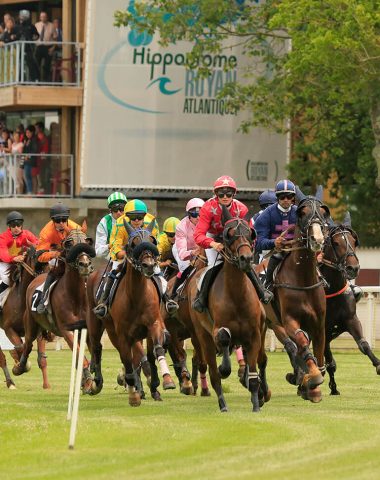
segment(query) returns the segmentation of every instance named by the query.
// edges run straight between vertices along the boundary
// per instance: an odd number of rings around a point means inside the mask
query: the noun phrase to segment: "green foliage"
[[[312,186],[334,182],[331,193],[354,212],[354,227],[360,232],[363,245],[380,245],[380,238],[373,234],[380,229],[380,197],[376,181],[377,171],[372,149],[380,143],[380,118],[378,112],[380,93],[380,5],[378,0],[269,0],[257,3],[249,0],[243,3],[232,0],[147,0],[135,4],[136,12],[115,12],[116,26],[128,25],[136,29],[147,30],[151,33],[158,32],[163,45],[185,40],[193,44],[192,55],[198,57],[207,52],[219,52],[238,44],[247,59],[247,66],[240,81],[226,85],[219,95],[231,103],[236,110],[247,112],[240,131],[247,132],[252,126],[261,126],[280,132],[287,132],[290,124],[294,143],[294,153],[289,170],[292,179],[302,186]],[[198,74],[207,75],[209,70],[202,66]],[[372,198],[371,207],[366,203],[365,198]],[[368,222],[370,208],[372,221]]]
[[[268,361],[268,380],[273,396],[257,415],[252,412],[249,392],[238,383],[236,360],[232,358],[233,373],[223,383],[228,391],[225,396],[230,410],[225,414],[220,414],[214,391],[210,398],[181,395],[178,390],[162,393],[163,402],[155,402],[148,396],[137,409],[129,406],[127,394],[119,387],[115,390],[116,378],[120,363],[118,353],[113,350],[103,350],[104,389],[97,397],[81,396],[75,450],[68,450],[70,424],[66,419],[71,359],[71,351],[48,351],[49,376],[52,389],[48,391],[42,389],[41,373],[37,366],[36,351],[31,355],[32,367],[30,372],[14,379],[18,390],[8,391],[2,381],[0,390],[1,404],[0,414],[1,430],[0,470],[2,480],[76,480],[80,479],[107,480],[111,478],[142,480],[180,480],[235,478],[239,479],[296,480],[305,476],[308,480],[377,479],[380,467],[378,448],[380,441],[379,397],[380,383],[369,360],[360,353],[337,353],[335,357],[338,365],[336,379],[341,397],[330,397],[326,378],[322,387],[323,399],[320,404],[312,404],[297,397],[295,388],[285,382],[285,374],[290,368],[286,353],[270,353]]]

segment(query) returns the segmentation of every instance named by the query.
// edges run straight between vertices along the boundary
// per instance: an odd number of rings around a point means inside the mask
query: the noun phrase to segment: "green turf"
[[[51,391],[44,391],[34,352],[32,356],[32,371],[16,379],[18,390],[9,392],[3,384],[0,389],[1,408],[0,413],[0,479],[155,479],[302,479],[380,479],[380,457],[378,451],[380,443],[380,380],[368,359],[358,353],[336,353],[338,366],[337,381],[342,396],[330,397],[326,382],[322,387],[324,397],[320,404],[312,404],[296,396],[294,388],[285,382],[284,375],[288,369],[288,359],[284,353],[269,354],[268,379],[272,392],[272,400],[257,414],[252,413],[249,394],[237,381],[235,364],[231,378],[224,381],[229,412],[223,415],[219,411],[214,392],[210,398],[188,397],[179,394],[178,390],[163,393],[164,402],[158,403],[149,398],[138,408],[129,407],[127,396],[120,387],[115,389],[115,378],[119,365],[118,357],[115,351],[104,351],[104,369],[105,387],[97,397],[82,396],[75,450],[68,451],[69,424],[66,420],[69,374],[71,360],[69,351],[51,351],[48,356]]]

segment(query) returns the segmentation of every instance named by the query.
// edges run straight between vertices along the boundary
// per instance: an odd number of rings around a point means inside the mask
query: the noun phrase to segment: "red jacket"
[[[13,237],[11,232],[9,228],[6,231],[0,234],[0,262],[11,263],[13,260],[13,258],[19,255],[22,247],[29,247],[31,244],[36,245],[38,242],[38,238],[31,232],[27,230],[22,230],[21,234],[17,237]]]
[[[217,236],[222,234],[223,228],[221,220],[222,214],[222,207],[219,203],[217,198],[214,197],[205,202],[200,211],[199,220],[195,228],[194,237],[196,244],[204,248],[210,248],[210,244],[215,240],[206,236],[207,233]],[[234,199],[228,209],[233,217],[237,217],[244,218],[248,212],[248,208],[240,201]]]

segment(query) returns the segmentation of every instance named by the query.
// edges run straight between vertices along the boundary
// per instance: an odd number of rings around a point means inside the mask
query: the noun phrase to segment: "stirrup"
[[[36,311],[38,314],[42,314],[47,313],[47,309],[44,303],[45,302],[42,302],[38,304],[36,308]]]
[[[102,319],[107,315],[108,311],[108,306],[103,303],[98,304],[93,310],[93,312],[96,316],[98,319]]]
[[[260,302],[262,302],[264,304],[268,304],[273,300],[274,294],[269,289],[265,289],[263,292],[261,299],[260,297]]]
[[[205,311],[205,307],[201,299],[197,296],[194,300],[192,304],[192,308],[197,311],[197,312],[202,313]]]
[[[166,302],[165,307],[166,310],[169,315],[173,314],[179,309],[179,305],[178,304],[175,300],[172,299],[168,299]]]

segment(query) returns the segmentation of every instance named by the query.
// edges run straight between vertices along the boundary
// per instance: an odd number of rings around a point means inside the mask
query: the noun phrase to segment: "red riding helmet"
[[[235,181],[229,176],[225,175],[220,177],[215,181],[213,188],[214,186],[214,191],[220,188],[230,188],[234,190],[236,193],[237,187]]]

